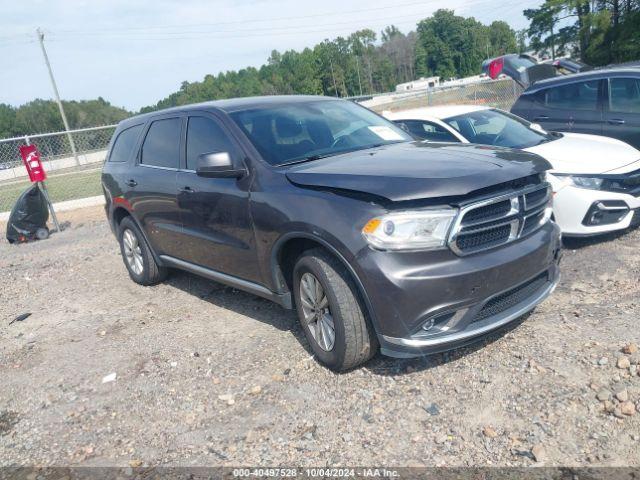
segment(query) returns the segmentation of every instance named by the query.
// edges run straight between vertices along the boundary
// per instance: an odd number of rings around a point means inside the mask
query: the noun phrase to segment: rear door
[[[605,135],[617,138],[630,144],[636,148],[640,148],[640,78],[624,77],[613,77],[608,79],[608,100],[605,104],[605,119],[603,133]]]
[[[129,200],[136,217],[139,221],[156,253],[177,256],[181,249],[181,225],[179,211],[177,205],[177,195],[176,178],[181,159],[180,144],[183,125],[183,116],[155,117],[147,127],[141,147],[138,153],[135,166],[124,180],[129,189]]]
[[[601,99],[603,80],[597,79],[576,82],[547,88],[536,93],[530,109],[529,118],[532,122],[541,124],[544,128],[550,131],[560,131],[584,133],[602,135],[603,116]]]
[[[251,178],[249,175],[239,179],[233,178],[209,178],[197,176],[196,169],[198,156],[205,153],[220,152],[228,152],[231,157],[241,162],[244,161],[241,149],[216,116],[207,112],[189,114],[185,138],[185,163],[177,178],[178,192],[178,205],[181,213],[183,233],[182,252],[185,260],[214,270],[255,282],[260,281],[253,228],[249,210],[249,190]]]

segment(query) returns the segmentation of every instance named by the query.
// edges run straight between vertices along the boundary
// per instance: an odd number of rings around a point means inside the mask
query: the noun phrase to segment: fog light
[[[628,205],[624,201],[618,200],[611,200],[607,201],[597,201],[592,204],[584,218],[582,223],[586,226],[593,226],[614,224],[622,221],[628,213],[630,209]]]

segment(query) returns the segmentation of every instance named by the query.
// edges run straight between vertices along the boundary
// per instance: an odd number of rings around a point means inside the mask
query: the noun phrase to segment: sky
[[[93,99],[100,96],[115,105],[135,111],[144,106],[151,105],[178,89],[183,81],[201,81],[205,75],[264,64],[273,49],[281,51],[311,47],[325,39],[348,35],[357,29],[370,28],[377,32],[392,23],[405,32],[414,30],[417,22],[441,8],[454,9],[457,15],[472,16],[486,24],[502,19],[517,30],[529,25],[522,14],[523,9],[539,6],[543,0],[519,0],[508,2],[501,0],[326,0],[321,1],[279,0],[0,0],[0,57],[3,61],[0,71],[0,102],[16,106],[37,98],[53,98],[53,92],[36,35],[36,28],[41,28],[61,97],[67,100]]]

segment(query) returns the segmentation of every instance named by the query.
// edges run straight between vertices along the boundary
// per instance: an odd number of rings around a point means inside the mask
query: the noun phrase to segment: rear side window
[[[110,153],[109,158],[109,162],[126,162],[131,156],[132,151],[136,144],[138,137],[143,126],[141,125],[137,125],[124,130],[118,134]]]
[[[410,133],[415,137],[422,140],[426,140],[436,142],[460,142],[456,137],[441,126],[433,123],[419,120],[402,120],[394,122],[395,123],[406,131]]]
[[[196,170],[198,156],[205,153],[220,152],[228,152],[233,158],[235,149],[228,137],[220,126],[213,119],[205,117],[190,117],[188,122],[186,151],[187,155],[187,170]]]
[[[632,78],[612,78],[610,81],[610,94],[609,109],[611,112],[630,113],[640,113],[640,80]]]
[[[593,81],[578,82],[551,88],[545,91],[545,103],[548,107],[566,109],[593,110],[597,109],[598,105],[598,92],[600,80],[591,80]]]
[[[182,120],[178,118],[157,120],[152,123],[147,134],[142,147],[141,164],[167,168],[178,168],[180,156],[180,137]]]

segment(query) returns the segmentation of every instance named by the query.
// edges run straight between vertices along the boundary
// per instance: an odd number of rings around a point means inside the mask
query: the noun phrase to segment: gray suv
[[[175,108],[130,118],[120,123],[111,142],[102,177],[108,219],[119,242],[124,263],[132,280],[145,286],[161,282],[171,268],[182,269],[275,301],[285,308],[295,308],[311,348],[319,361],[337,371],[352,368],[368,360],[379,348],[385,355],[408,357],[441,351],[470,343],[516,319],[547,297],[557,283],[560,252],[559,229],[550,220],[550,189],[544,178],[550,164],[534,154],[476,145],[419,143],[393,124],[355,103],[323,97],[275,97],[226,100]]]

